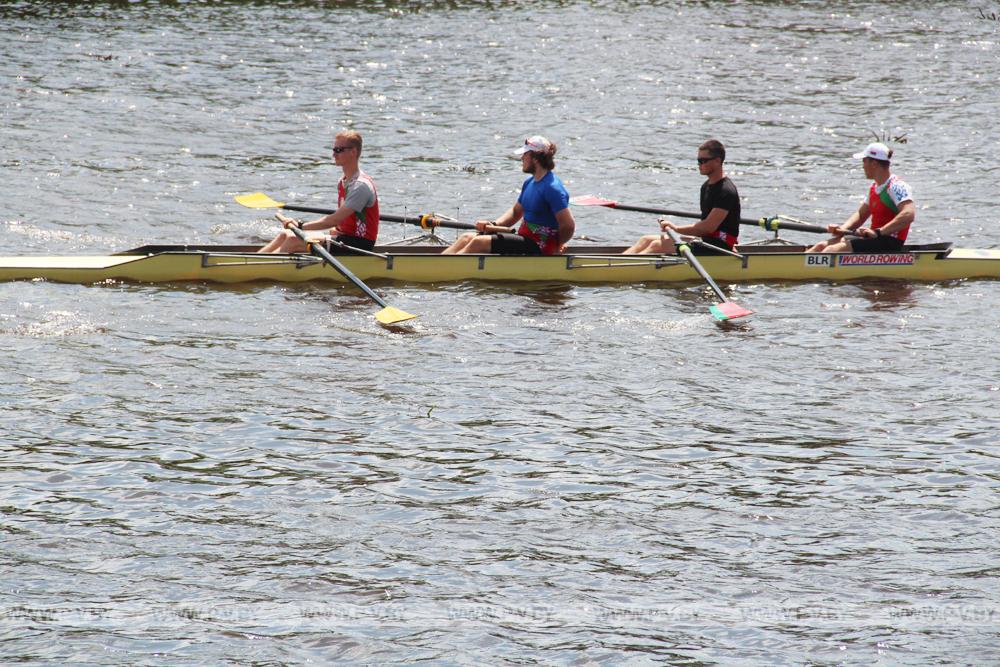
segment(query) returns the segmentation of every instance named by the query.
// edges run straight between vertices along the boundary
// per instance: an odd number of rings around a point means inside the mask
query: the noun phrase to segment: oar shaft
[[[703,216],[699,213],[679,211],[659,208],[628,205],[615,202],[613,208],[624,210],[662,215],[666,215],[700,220]],[[761,221],[748,218],[740,218],[740,224],[757,226]]]
[[[437,227],[466,230],[476,230],[475,224],[455,221],[442,220],[432,215],[420,216],[401,216],[386,214],[380,214],[380,220],[413,225],[422,227],[426,229]],[[328,215],[334,213],[335,209],[312,207],[288,204],[284,204],[280,208],[293,211],[323,214]]]
[[[585,205],[595,205],[630,211],[695,219],[702,219],[703,216],[699,213],[680,211],[668,209],[625,204],[615,201],[602,199],[588,195],[579,198],[578,203]],[[799,221],[785,219],[780,216],[769,218],[764,217],[759,219],[740,218],[739,223],[743,225],[758,226],[768,231],[776,232],[781,228],[798,231],[817,233],[830,233],[827,227]],[[846,236],[859,236],[854,232],[848,232]]]
[[[431,215],[415,217],[400,216],[385,214],[380,214],[380,219],[384,221],[415,225],[426,228],[442,227],[445,228],[467,230],[476,230],[475,224],[463,222],[439,219]]]
[[[820,225],[789,220],[782,219],[779,217],[763,218],[759,221],[759,225],[766,230],[776,232],[782,228],[791,230],[824,234],[830,234],[828,228]],[[845,236],[858,236],[857,232],[848,232]]]
[[[328,215],[336,212],[335,209],[312,207],[287,204],[283,204],[278,207],[280,208],[295,211]]]
[[[719,299],[723,302],[727,301],[727,297],[699,262],[688,244],[683,241],[676,231],[668,227],[665,231],[671,239],[677,248],[685,257],[690,264],[695,270],[707,283]]]
[[[697,273],[703,278],[721,302],[709,309],[720,322],[751,315],[751,311],[733,302],[727,300],[726,296],[700,263],[691,249],[681,238],[674,229],[667,227],[665,230],[677,248],[684,256]]]
[[[304,232],[297,225],[293,225],[289,228],[305,243],[311,246],[313,251],[332,266],[352,283],[360,289],[376,303],[384,308],[390,307],[386,302],[340,262],[319,243],[314,243],[310,244]]]

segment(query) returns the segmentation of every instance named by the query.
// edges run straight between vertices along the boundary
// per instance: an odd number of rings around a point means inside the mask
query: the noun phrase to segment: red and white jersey
[[[348,205],[355,213],[338,224],[337,231],[341,234],[364,238],[374,242],[377,238],[380,217],[377,191],[374,181],[360,169],[350,180],[341,179],[338,184],[338,206]]]
[[[873,183],[869,192],[868,201],[872,222],[871,229],[878,229],[889,223],[898,213],[900,205],[906,201],[912,201],[912,195],[909,186],[895,175],[890,175],[886,182],[880,185]],[[904,242],[909,232],[910,224],[890,235]]]

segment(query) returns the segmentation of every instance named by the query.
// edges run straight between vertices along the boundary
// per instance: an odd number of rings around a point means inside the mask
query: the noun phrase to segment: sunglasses
[[[717,156],[713,156],[715,157],[710,157],[706,158],[698,157],[696,162],[700,165],[706,164],[712,160],[717,159]]]
[[[339,154],[345,151],[349,150],[354,147],[352,146],[340,146],[338,147],[336,146],[332,148],[332,152],[335,154]]]

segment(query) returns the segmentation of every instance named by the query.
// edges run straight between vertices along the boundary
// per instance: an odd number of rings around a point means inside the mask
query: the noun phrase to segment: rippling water
[[[3,389],[0,401],[0,657],[5,662],[56,664],[288,664],[308,661],[371,664],[990,664],[1000,646],[997,568],[998,295],[995,281],[934,284],[764,284],[732,286],[733,297],[759,313],[739,328],[712,325],[703,287],[522,285],[377,286],[393,303],[422,316],[399,331],[378,328],[362,295],[329,285],[275,286],[0,284]],[[3,138],[0,255],[103,253],[151,242],[253,243],[274,232],[269,219],[233,205],[232,194],[260,190],[286,201],[330,205],[337,176],[326,157],[331,133],[351,125],[365,135],[364,167],[377,179],[385,212],[442,212],[464,219],[495,215],[512,203],[522,178],[509,152],[528,134],[543,132],[560,144],[558,169],[573,194],[595,193],[628,202],[696,209],[695,147],[710,135],[724,140],[747,215],[785,213],[819,222],[846,217],[867,185],[850,154],[877,136],[897,140],[897,170],[915,189],[919,212],[912,240],[995,248],[998,24],[964,3],[435,2],[431,3],[116,3],[104,5],[10,2],[0,5]],[[575,210],[581,234],[616,244],[651,230],[654,220],[637,214]]]

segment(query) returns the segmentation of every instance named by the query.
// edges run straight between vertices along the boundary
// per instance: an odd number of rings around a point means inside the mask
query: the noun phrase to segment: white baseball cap
[[[547,153],[551,148],[552,144],[544,137],[539,135],[535,135],[528,138],[524,141],[524,145],[519,148],[515,151],[515,155],[520,156],[529,151],[534,152]]]
[[[892,154],[892,150],[884,144],[879,142],[873,142],[866,147],[863,151],[853,155],[854,159],[870,158],[883,161],[889,161]]]

